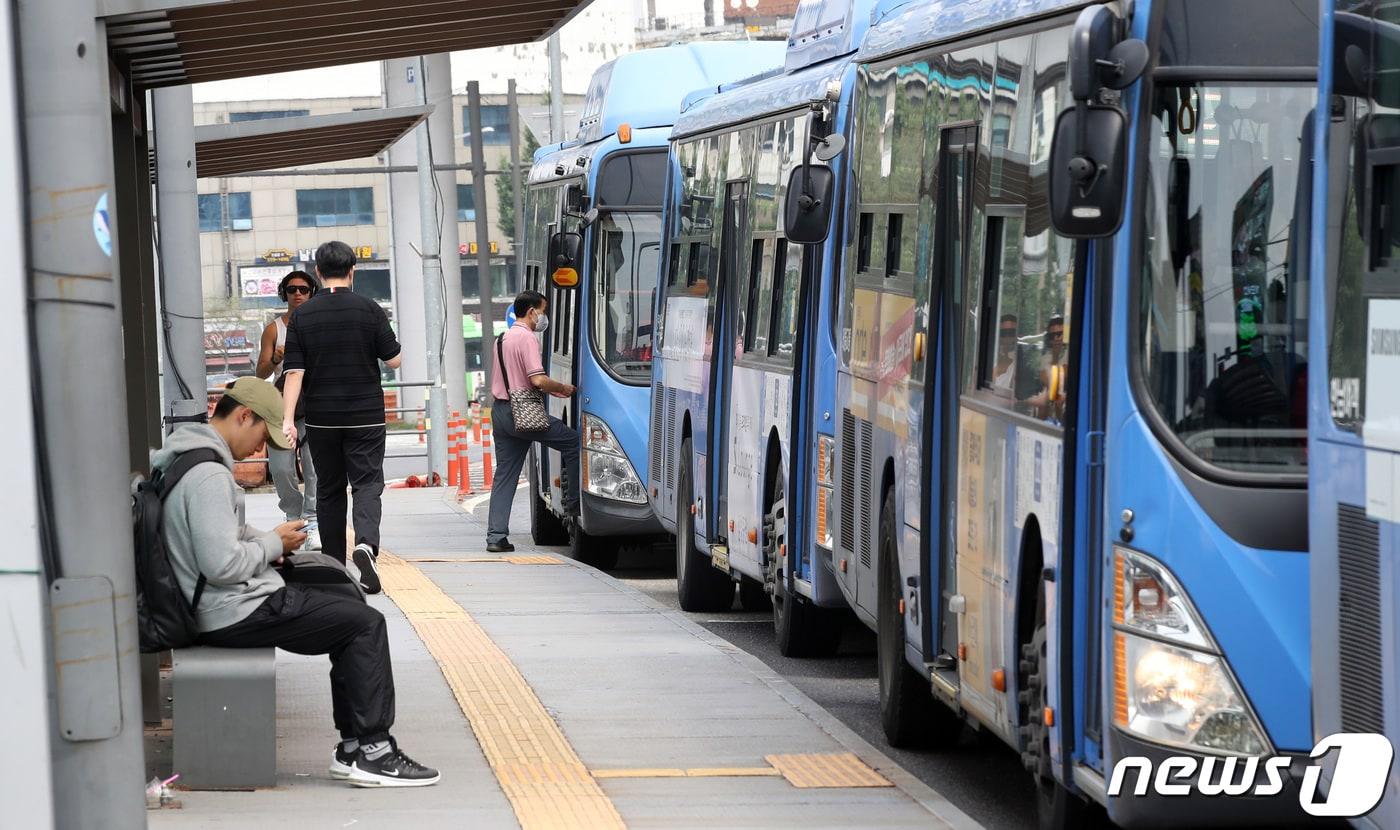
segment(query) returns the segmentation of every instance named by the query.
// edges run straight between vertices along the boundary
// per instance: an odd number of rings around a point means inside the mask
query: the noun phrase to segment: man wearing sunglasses
[[[317,480],[309,446],[306,442],[304,402],[299,401],[295,413],[294,423],[297,434],[296,448],[284,450],[267,445],[269,472],[279,497],[279,505],[287,522],[304,519],[312,523],[316,515]],[[312,276],[304,271],[294,270],[284,276],[278,287],[278,296],[287,303],[286,311],[276,317],[263,331],[256,373],[259,378],[271,378],[280,393],[284,387],[284,357],[289,319],[292,313],[317,292],[318,284]],[[321,546],[319,532],[314,526],[308,526],[308,539],[303,549],[319,550]],[[297,483],[297,457],[299,453],[305,486],[304,495]]]

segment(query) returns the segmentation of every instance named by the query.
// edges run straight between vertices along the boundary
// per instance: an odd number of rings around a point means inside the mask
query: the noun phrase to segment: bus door
[[[546,295],[550,324],[545,335],[545,356],[543,365],[549,377],[560,383],[577,385],[575,352],[577,348],[577,320],[582,292],[587,291],[592,279],[589,256],[584,252],[576,266],[580,273],[579,285],[572,287],[558,287],[549,279]],[[564,467],[560,451],[551,449],[543,452],[541,472],[550,504],[557,513],[564,503]],[[569,426],[578,427],[576,408],[577,396],[561,398],[546,394],[545,401],[548,414],[559,419]],[[552,228],[584,233],[584,251],[588,251],[592,233],[580,227],[578,217],[564,214]]]
[[[748,181],[738,180],[726,184],[719,266],[717,277],[715,333],[711,366],[711,401],[709,417],[710,456],[708,466],[708,480],[711,502],[716,508],[707,512],[711,520],[707,535],[711,543],[728,541],[728,449],[733,425],[729,423],[730,396],[736,337],[741,336],[734,312],[739,302],[739,277],[743,272],[741,259],[745,247],[741,242],[741,235],[747,226]]]
[[[922,615],[922,651],[941,678],[956,684],[960,618],[964,609],[959,606],[958,555],[960,545],[979,543],[974,533],[966,533],[957,524],[959,462],[976,463],[977,446],[960,446],[958,422],[959,378],[957,352],[963,312],[963,285],[968,265],[975,161],[977,154],[978,128],[973,125],[946,126],[941,132],[938,157],[935,252],[929,293],[936,312],[930,314],[930,329],[937,331],[925,369],[923,413],[928,428],[923,441],[923,469],[938,472],[933,493],[922,498],[923,518],[921,540],[920,606],[937,611]]]

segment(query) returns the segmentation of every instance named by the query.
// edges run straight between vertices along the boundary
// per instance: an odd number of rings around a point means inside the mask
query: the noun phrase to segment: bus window
[[[592,335],[600,360],[624,381],[645,384],[651,380],[653,313],[659,266],[660,218],[654,213],[608,213],[601,218],[595,228],[595,238],[600,240],[597,284],[593,288]]]
[[[681,258],[681,243],[673,242],[670,246],[669,254],[668,275],[667,285],[673,286],[677,284],[680,276]]]
[[[662,151],[620,153],[609,157],[598,177],[596,204],[601,207],[647,207],[659,209],[664,199],[664,188],[667,154]]]
[[[744,352],[761,355],[769,352],[771,313],[774,292],[773,273],[774,249],[773,238],[754,240],[754,254],[761,254],[761,259],[751,263],[751,273],[749,289],[747,331]]]
[[[757,320],[759,297],[757,287],[760,283],[765,260],[768,240],[761,238],[753,240],[749,272],[747,298],[740,294],[743,300],[738,309],[740,316],[735,330],[742,334],[740,354],[752,352],[757,332]]]
[[[1067,392],[1068,330],[1066,323],[1072,264],[1070,243],[1045,230],[1034,236],[1026,236],[1025,217],[1019,214],[989,217],[987,234],[988,258],[983,308],[988,324],[981,345],[980,384],[1018,412],[1057,423],[1062,419]]]
[[[774,299],[773,319],[768,353],[780,355],[787,361],[791,362],[796,335],[798,295],[801,279],[802,254],[806,247],[799,245],[789,246],[787,239],[778,239],[773,265],[774,282],[772,294]]]
[[[901,270],[910,270],[901,268],[901,254],[903,219],[903,214],[897,213],[890,213],[888,219],[887,231],[885,277],[893,277]]]
[[[1307,251],[1296,251],[1295,216],[1306,216],[1308,206],[1295,204],[1300,176],[1311,175],[1311,165],[1301,159],[1300,135],[1315,99],[1315,90],[1304,85],[1239,82],[1157,87],[1153,108],[1155,145],[1150,153],[1139,325],[1142,378],[1152,404],[1188,451],[1204,461],[1234,471],[1303,474],[1306,466],[1306,303],[1301,290],[1306,283]]]
[[[857,245],[857,271],[863,273],[870,272],[872,253],[873,221],[874,217],[871,212],[866,211],[859,214],[859,221]]]
[[[710,247],[708,243],[693,241],[689,243],[688,263],[686,271],[686,285],[693,289],[688,293],[703,295],[707,290],[709,281]]]
[[[1372,209],[1366,239],[1362,239],[1359,203],[1365,196],[1357,192],[1358,164],[1370,164],[1377,150],[1388,150],[1400,145],[1400,114],[1382,101],[1394,100],[1393,79],[1380,73],[1371,73],[1367,95],[1348,96],[1344,99],[1350,111],[1345,119],[1333,118],[1329,167],[1331,212],[1338,218],[1328,222],[1340,228],[1335,247],[1330,239],[1326,267],[1330,312],[1329,385],[1332,417],[1339,427],[1359,431],[1365,415],[1370,302],[1374,299],[1395,297],[1400,281],[1400,268],[1390,252],[1399,236],[1394,228],[1379,224],[1397,222],[1393,211]],[[1395,66],[1394,46],[1384,37],[1373,42],[1375,66]],[[1389,186],[1394,194],[1394,167],[1374,166],[1372,188]],[[1376,17],[1394,24],[1397,10],[1377,10]],[[1358,147],[1370,147],[1369,158],[1356,151]],[[1373,206],[1379,202],[1373,194]]]

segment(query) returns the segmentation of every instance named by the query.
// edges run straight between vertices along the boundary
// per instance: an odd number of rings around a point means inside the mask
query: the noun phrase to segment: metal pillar
[[[0,349],[14,358],[7,384],[0,388],[0,430],[6,437],[14,473],[0,480],[0,516],[11,537],[0,549],[0,608],[6,609],[7,646],[0,650],[0,676],[6,679],[11,744],[27,750],[0,755],[0,794],[6,804],[6,820],[25,827],[53,827],[55,822],[51,741],[54,732],[50,708],[52,650],[48,642],[47,582],[43,563],[36,478],[23,472],[37,469],[37,445],[30,356],[29,287],[26,280],[11,278],[0,283]],[[23,216],[25,186],[20,150],[21,122],[16,76],[7,72],[0,83],[0,111],[6,116],[0,124],[0,213],[16,218],[0,224],[0,256],[7,272],[21,275],[25,268],[26,229],[17,218]],[[0,7],[0,43],[17,44],[11,3]]]
[[[150,175],[144,92],[136,95],[125,82],[120,84],[122,102],[114,102],[112,120],[116,185],[112,197],[116,215],[127,218],[115,228],[118,236],[115,252],[119,257],[119,270],[128,277],[121,282],[121,304],[131,322],[123,322],[125,376],[130,430],[129,472],[145,472],[149,465],[149,453],[163,442],[159,357],[160,332],[157,311],[155,265],[152,252]]]
[[[420,220],[416,136],[415,132],[391,145],[388,152],[388,163],[392,169],[406,171],[389,173],[393,292],[396,324],[400,342],[409,346],[403,350],[403,360],[399,374],[402,379],[418,381],[429,377],[426,351],[419,346],[426,342],[422,261],[417,250],[422,233]],[[419,60],[415,57],[383,61],[383,81],[387,107],[417,105],[422,97],[418,80]],[[424,390],[419,387],[404,387],[399,390],[401,406],[415,408],[424,406]]]
[[[495,316],[492,300],[492,284],[490,266],[488,211],[488,200],[479,197],[476,204],[475,226],[478,249],[478,275],[480,290],[481,336],[481,350],[484,382],[490,385],[492,364],[490,357],[493,353]],[[481,131],[479,83],[471,80],[468,85],[468,92],[472,163],[473,167],[472,178],[478,193],[484,193],[486,186],[484,151]]]
[[[513,199],[513,209],[515,220],[512,241],[512,248],[515,264],[513,292],[517,293],[525,288],[524,281],[524,264],[525,260],[524,239],[524,230],[526,226],[523,204],[524,199],[520,156],[522,141],[516,85],[515,79],[508,79],[508,98],[510,145],[510,171]]]
[[[426,101],[434,107],[428,119],[428,134],[430,138],[442,218],[440,225],[440,248],[441,266],[444,277],[443,307],[445,311],[445,344],[443,350],[443,380],[446,391],[448,411],[467,412],[465,351],[462,322],[462,288],[457,215],[456,173],[439,169],[440,165],[454,163],[458,141],[454,137],[454,102],[452,90],[450,53],[440,53],[424,57]],[[477,202],[484,200],[488,194],[477,192]]]
[[[8,42],[25,44],[20,54],[27,177],[20,192],[27,194],[29,320],[33,333],[40,462],[18,468],[45,471],[42,480],[25,488],[31,500],[41,491],[48,535],[43,545],[48,575],[101,590],[108,613],[95,617],[92,631],[68,630],[54,624],[61,603],[47,601],[42,619],[50,650],[43,656],[48,673],[50,717],[49,742],[53,785],[27,790],[24,798],[6,801],[21,812],[45,813],[43,799],[52,798],[51,824],[64,828],[144,828],[142,728],[131,535],[114,530],[129,526],[128,428],[117,265],[106,230],[118,217],[113,214],[113,142],[105,27],[97,18],[98,0],[18,0],[19,36]],[[97,652],[70,676],[63,667],[68,687],[58,682],[54,655],[81,647],[86,640],[107,642],[107,657]],[[90,701],[114,704],[111,715],[85,719],[63,709],[60,699],[77,692]],[[25,714],[17,712],[8,721],[24,728],[11,739],[17,742],[29,734]],[[32,614],[31,603],[11,607],[22,622]],[[42,749],[25,762],[29,768],[44,765]],[[16,451],[27,445],[22,432],[15,432]],[[182,275],[199,284],[198,273]],[[27,522],[18,532],[32,533]]]
[[[428,435],[429,474],[437,473],[446,481],[447,467],[446,425],[448,408],[444,379],[443,345],[444,339],[444,296],[442,262],[440,254],[440,238],[436,224],[439,199],[435,191],[428,123],[422,122],[415,129],[419,169],[418,180],[420,219],[420,246],[422,269],[426,347],[427,379],[434,382],[426,404],[431,425]]]
[[[162,297],[165,413],[174,418],[197,416],[207,411],[203,313],[203,290],[200,254],[192,90],[191,85],[159,89],[152,92],[157,166],[157,206]]]
[[[563,102],[560,34],[556,32],[548,38],[548,52],[550,83],[550,143],[558,143],[564,141]]]

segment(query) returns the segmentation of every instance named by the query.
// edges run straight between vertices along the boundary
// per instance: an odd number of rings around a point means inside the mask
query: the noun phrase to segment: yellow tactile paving
[[[382,550],[377,562],[384,592],[398,605],[438,663],[518,819],[523,830],[553,830],[557,828],[625,828],[619,812],[595,780],[514,664],[464,609],[442,591],[413,564]]]
[[[804,788],[890,787],[894,785],[851,753],[835,753],[831,754],[805,754],[771,755],[764,757],[795,787]]]
[[[429,557],[409,557],[403,558],[404,562],[417,564],[426,563],[467,564],[496,563],[503,563],[525,565],[562,565],[565,561],[557,557],[543,554],[520,554],[495,557],[467,557],[451,558]]]
[[[592,771],[593,777],[598,779],[621,778],[736,777],[778,777],[782,774],[774,767],[727,767],[682,769],[678,768],[648,768],[596,770]]]
[[[514,564],[525,565],[559,565],[564,564],[564,560],[554,556],[539,554],[518,554],[516,555],[508,555],[503,557],[504,561]]]

